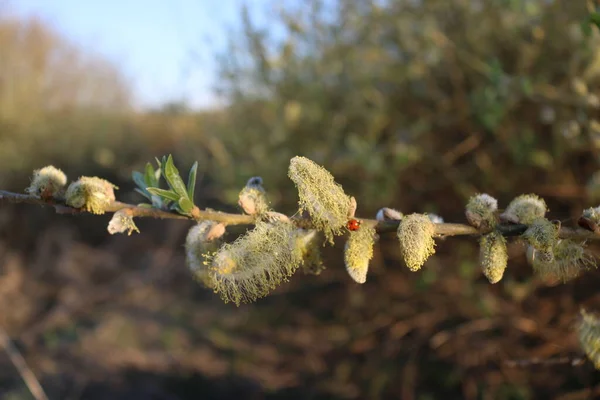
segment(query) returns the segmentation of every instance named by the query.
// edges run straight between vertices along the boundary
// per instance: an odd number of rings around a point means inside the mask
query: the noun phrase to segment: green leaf
[[[152,200],[152,198],[151,194],[144,189],[135,188],[134,190],[146,198],[150,200]]]
[[[179,207],[183,213],[187,214],[191,213],[192,210],[194,206],[193,202],[189,199],[184,197],[181,197],[178,203]]]
[[[186,188],[184,183],[182,179],[179,174],[179,172],[173,163],[173,159],[170,154],[165,164],[164,174],[167,181],[172,190],[176,192],[180,197],[186,197],[188,196]]]
[[[179,201],[180,197],[178,194],[171,190],[167,190],[153,187],[150,187],[146,190],[150,193],[172,201],[177,202]]]
[[[197,170],[198,166],[198,162],[196,161],[191,168],[188,175],[188,183],[187,188],[188,198],[193,201],[194,197],[195,188],[196,182]]]
[[[148,186],[144,180],[144,176],[139,172],[137,171],[133,171],[132,174],[132,178],[134,182],[138,187],[140,189],[144,192],[147,186]]]
[[[155,172],[153,166],[149,163],[147,163],[145,167],[145,173],[144,178],[146,183],[146,187],[158,187],[158,182],[155,178]]]

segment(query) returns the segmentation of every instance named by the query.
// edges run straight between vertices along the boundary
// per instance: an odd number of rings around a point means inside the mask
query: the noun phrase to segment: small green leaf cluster
[[[194,197],[196,178],[198,163],[194,163],[188,174],[187,187],[182,178],[178,170],[175,166],[171,155],[165,156],[160,160],[156,159],[159,168],[155,171],[150,163],[146,164],[145,174],[135,171],[133,174],[134,181],[138,187],[136,191],[151,201],[150,206],[160,209],[177,211],[181,215],[191,216],[194,208]],[[161,176],[165,178],[169,189],[164,189],[160,188],[160,180]]]

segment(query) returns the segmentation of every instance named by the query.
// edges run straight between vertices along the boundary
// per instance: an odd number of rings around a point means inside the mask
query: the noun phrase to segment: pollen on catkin
[[[67,177],[63,171],[51,165],[34,171],[31,183],[29,187],[25,189],[25,192],[33,196],[37,196],[45,200],[62,196],[67,182]]]
[[[245,187],[240,191],[239,196],[238,203],[245,213],[251,215],[262,215],[269,210],[269,204],[266,196],[266,192],[262,185],[262,178],[258,177],[251,177],[248,181]]]
[[[345,245],[344,258],[346,269],[351,278],[356,282],[362,284],[366,282],[367,274],[369,266],[369,262],[373,256],[373,249],[376,236],[376,232],[374,228],[369,226],[364,226],[355,231],[350,231],[349,236]]]
[[[480,247],[479,260],[483,273],[489,281],[490,283],[494,284],[498,282],[502,279],[505,270],[507,266],[508,256],[506,240],[502,234],[498,231],[494,231],[480,237]]]
[[[115,199],[114,191],[117,187],[111,183],[103,179],[96,177],[87,177],[83,176],[76,181],[71,183],[67,189],[65,196],[66,204],[72,207],[83,209],[94,214],[104,214],[107,208]]]
[[[324,232],[325,236],[329,242],[333,244],[333,236],[342,234],[345,225],[348,219],[349,210],[353,208],[351,199],[327,170],[305,157],[295,156],[290,162],[288,176],[295,184],[298,190],[300,211],[307,211],[315,228]]]
[[[522,238],[526,240],[529,245],[530,245],[540,252],[552,252],[558,241],[559,235],[559,227],[547,219],[545,218],[538,218],[531,223],[526,231],[522,234]]]
[[[214,254],[222,243],[221,239],[225,232],[225,225],[214,221],[204,220],[193,226],[188,232],[185,243],[186,255],[186,262],[195,279],[203,284],[207,287],[212,288],[213,286],[209,273],[208,261],[213,253]]]
[[[296,244],[301,251],[302,263],[302,268],[305,274],[319,275],[325,268],[322,260],[321,253],[322,244],[324,240],[322,232],[312,229],[307,230],[305,229],[298,229],[296,232]]]
[[[465,214],[467,219],[471,225],[478,229],[492,229],[496,224],[496,212],[498,208],[498,203],[496,199],[489,195],[484,193],[485,194],[478,194],[470,198],[465,210]]]
[[[213,256],[209,267],[209,273],[214,289],[226,303],[231,301],[238,305],[242,303],[248,303],[265,296],[282,282],[287,280],[298,268],[302,261],[302,253],[296,240],[296,228],[292,223],[280,222],[272,223],[258,222],[254,228],[231,243],[224,244]]]
[[[512,200],[506,209],[501,215],[501,218],[506,221],[514,223],[526,224],[530,224],[537,219],[544,217],[547,211],[547,206],[544,200],[535,194],[529,194],[525,195],[521,195]]]
[[[435,253],[435,242],[434,238],[435,230],[435,224],[431,221],[427,215],[414,213],[404,217],[399,224],[397,231],[401,252],[406,265],[411,271],[415,271],[419,270],[429,257]]]
[[[600,319],[595,315],[581,309],[581,315],[577,330],[579,342],[581,347],[590,361],[591,361],[596,369],[600,369]]]
[[[555,245],[550,254],[543,252],[535,251],[532,264],[534,271],[544,278],[549,278],[559,279],[565,282],[578,276],[583,271],[595,267],[596,265],[594,258],[585,251],[584,243],[579,243],[569,239],[562,239]]]

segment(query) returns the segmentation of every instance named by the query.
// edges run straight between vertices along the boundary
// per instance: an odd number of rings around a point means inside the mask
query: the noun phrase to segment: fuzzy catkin
[[[504,212],[501,216],[504,220],[514,223],[529,224],[533,223],[536,219],[543,218],[548,210],[547,211],[547,206],[544,200],[535,194],[528,194],[524,195],[521,195],[512,200]]]
[[[346,269],[351,278],[356,282],[361,284],[366,282],[367,274],[369,266],[369,262],[373,256],[373,249],[375,241],[376,233],[374,228],[367,226],[362,226],[356,231],[350,231],[348,239],[345,245],[344,256]]]
[[[488,229],[493,228],[496,224],[496,218],[495,213],[498,207],[498,203],[496,199],[489,195],[484,193],[485,194],[478,194],[470,198],[465,210],[466,217],[470,224],[476,228]]]
[[[321,255],[321,250],[324,239],[322,233],[313,229],[308,230],[302,229],[298,229],[296,235],[296,245],[300,248],[302,256],[302,268],[305,274],[319,275],[325,268]]]
[[[31,183],[29,187],[25,189],[26,193],[46,199],[55,198],[61,196],[67,183],[67,177],[63,171],[51,165],[34,171]]]
[[[489,281],[490,283],[494,284],[498,282],[502,279],[505,270],[507,266],[508,256],[506,240],[500,232],[494,231],[480,237],[480,247],[479,260],[483,273]]]
[[[94,214],[104,214],[107,208],[115,199],[114,191],[117,187],[106,180],[96,177],[89,177],[83,176],[76,181],[71,183],[66,190],[65,198],[66,204],[72,207],[83,209]]]
[[[302,263],[302,251],[297,240],[297,230],[293,224],[285,222],[268,223],[264,222],[258,222],[255,227],[232,243],[224,244],[213,256],[209,268],[209,274],[214,285],[214,289],[226,303],[231,301],[238,305],[242,303],[248,303],[265,296],[293,274]]]
[[[207,261],[222,243],[221,238],[225,232],[225,228],[224,224],[208,220],[197,223],[188,232],[185,243],[186,257],[186,262],[195,279],[211,289],[214,286],[210,275]]]
[[[434,224],[427,215],[415,213],[405,216],[398,225],[397,234],[401,251],[406,265],[411,271],[418,271],[431,255],[435,254],[435,239],[434,241],[435,228]]]
[[[305,157],[297,156],[291,159],[288,174],[289,178],[294,182],[298,190],[300,211],[307,210],[316,229],[323,231],[329,242],[333,244],[333,236],[341,234],[353,207],[352,200],[344,191],[327,170]]]
[[[545,278],[549,277],[561,280],[565,282],[576,277],[583,271],[596,266],[595,259],[585,251],[584,243],[578,243],[569,239],[563,239],[558,241],[550,253],[542,252],[535,250],[532,265],[534,270],[541,276]]]
[[[543,252],[552,252],[555,245],[557,244],[559,236],[559,227],[547,219],[543,218],[538,218],[531,222],[527,230],[523,233],[522,237],[533,247],[537,250]]]

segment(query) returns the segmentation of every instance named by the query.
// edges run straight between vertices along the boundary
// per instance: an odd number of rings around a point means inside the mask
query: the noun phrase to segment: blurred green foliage
[[[597,90],[600,69],[599,36],[597,29],[584,36],[580,23],[587,18],[586,9],[578,2],[532,0],[494,1],[446,0],[411,1],[310,1],[283,8],[278,14],[276,26],[256,27],[245,12],[243,32],[231,38],[231,47],[223,56],[219,90],[231,103],[222,137],[237,175],[262,174],[267,182],[280,187],[285,176],[280,173],[291,157],[299,153],[327,166],[361,205],[371,211],[376,207],[391,204],[404,208],[428,208],[423,198],[439,199],[442,191],[448,204],[439,204],[440,213],[457,213],[457,202],[477,191],[491,191],[505,201],[524,188],[552,196],[552,184],[584,184],[597,165],[599,100]]]

